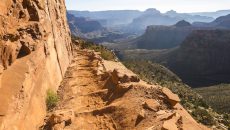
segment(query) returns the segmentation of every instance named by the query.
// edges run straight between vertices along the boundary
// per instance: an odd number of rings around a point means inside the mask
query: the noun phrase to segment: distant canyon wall
[[[70,31],[67,23],[65,1],[63,0],[2,0],[0,4],[0,80],[0,129],[9,130],[18,130],[38,128],[46,113],[45,99],[47,89],[57,90],[58,87],[72,58],[72,49]]]
[[[180,77],[181,77],[183,81],[193,87],[198,87],[209,86],[224,83],[229,83],[230,71],[230,56],[229,58],[230,52],[230,30],[198,30],[191,33],[184,41],[179,48],[169,53],[166,57],[169,57],[165,61],[167,62],[166,66],[167,66]]]

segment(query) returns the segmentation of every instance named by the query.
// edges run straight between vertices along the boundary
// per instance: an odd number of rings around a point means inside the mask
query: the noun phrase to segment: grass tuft
[[[54,108],[54,106],[55,108],[57,104],[59,99],[58,100],[58,96],[57,93],[50,89],[48,90],[47,90],[46,105],[48,110],[50,110]]]
[[[94,50],[96,52],[100,52],[100,56],[105,60],[116,61],[117,59],[117,58],[114,53],[106,48],[105,46],[99,45],[89,41],[86,41],[80,38],[72,37],[72,41],[76,41],[79,43],[77,43],[81,48],[82,49],[87,49]]]

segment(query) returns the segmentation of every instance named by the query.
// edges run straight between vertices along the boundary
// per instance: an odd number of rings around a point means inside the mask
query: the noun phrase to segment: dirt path
[[[154,85],[151,85],[139,79],[138,76],[129,70],[119,62],[105,61],[101,62],[100,58],[94,53],[88,50],[76,50],[76,54],[74,59],[67,71],[64,80],[59,88],[58,93],[60,100],[57,106],[52,113],[48,114],[48,119],[46,120],[45,129],[60,130],[129,130],[142,130],[179,129],[188,130],[186,129],[206,130],[207,128],[197,123],[179,103],[179,97],[171,92],[169,89]],[[104,68],[100,76],[97,75],[101,67]]]
[[[112,130],[116,127],[113,123],[112,118],[104,114],[100,115],[101,114],[92,114],[97,110],[106,106],[106,102],[102,99],[108,91],[107,89],[103,89],[103,81],[100,82],[100,78],[97,74],[98,63],[99,61],[93,57],[93,53],[87,51],[81,50],[77,50],[77,53],[73,61],[68,70],[61,86],[58,91],[61,100],[58,106],[58,109],[72,109],[75,113],[75,118],[71,125],[64,129],[79,130],[88,130],[90,129],[97,130],[101,129],[106,130]]]

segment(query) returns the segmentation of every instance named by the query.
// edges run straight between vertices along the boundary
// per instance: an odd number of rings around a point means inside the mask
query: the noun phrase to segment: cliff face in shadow
[[[137,42],[136,41],[137,47],[137,48],[146,49],[166,49],[175,47],[180,45],[183,41],[195,28],[194,28],[190,26],[185,26],[181,27],[175,26],[149,26],[146,31],[144,35],[143,34]]]
[[[61,81],[68,66],[72,58],[72,50],[70,33],[66,18],[66,9],[64,0],[5,0],[0,3],[0,66],[0,100],[1,104],[0,109],[0,129],[32,129],[37,128],[38,125],[42,120],[45,115],[46,109],[45,104],[46,90],[51,89],[56,90]],[[31,122],[29,123],[23,123],[25,122]]]
[[[167,66],[182,78],[184,81],[192,86],[198,86],[202,85],[203,86],[221,83],[230,82],[229,75],[230,77],[230,67],[229,69],[230,61],[229,53],[230,45],[230,31],[224,30],[198,30],[200,31],[195,31],[189,35],[179,48],[174,51],[169,53],[167,59]]]
[[[145,32],[142,36],[135,38],[137,39],[132,39],[128,41],[124,41],[125,43],[123,44],[127,44],[133,48],[140,49],[149,49],[147,50],[156,49],[168,49],[173,48],[179,46],[192,31],[195,30],[199,29],[199,28],[191,26],[192,25],[188,22],[183,20],[178,22],[174,25],[170,26],[160,26],[154,25],[148,26]],[[126,48],[121,48],[124,49]]]

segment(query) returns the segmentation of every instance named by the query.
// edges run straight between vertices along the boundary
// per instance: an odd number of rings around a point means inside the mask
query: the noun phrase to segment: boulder
[[[164,121],[162,128],[162,130],[178,130],[179,129],[177,125],[178,122],[181,117],[178,113],[175,113],[173,117],[171,119]]]
[[[52,128],[56,130],[62,129],[67,125],[71,124],[74,119],[75,115],[74,117],[74,113],[73,110],[58,110],[54,112],[53,112],[49,118],[48,119],[46,125],[50,128]]]
[[[147,99],[146,101],[145,99],[144,107],[153,111],[158,111],[158,110],[160,106],[160,105],[156,100],[152,99]]]
[[[162,130],[178,130],[177,125],[171,121],[169,120],[170,121],[166,121],[163,123]]]
[[[172,106],[175,106],[179,101],[180,103],[180,100],[178,96],[179,95],[177,95],[173,93],[167,88],[164,87],[162,90],[163,94],[165,94],[169,102]]]
[[[165,110],[161,110],[157,112],[157,115],[162,115],[167,113]]]
[[[138,117],[144,119],[145,117],[145,110],[141,110],[138,115]]]
[[[136,121],[135,126],[136,126],[144,119],[146,115],[145,114],[145,110],[141,110],[138,115]]]
[[[138,76],[132,73],[133,74],[131,74],[123,72],[117,69],[114,69],[112,73],[112,78],[114,83],[117,84],[118,84],[118,82],[124,83],[131,82],[138,82],[141,80],[137,77]]]
[[[167,113],[162,113],[162,114],[157,116],[158,119],[164,121],[162,120],[167,120],[171,118],[175,115],[175,112],[165,112]]]
[[[65,122],[60,122],[62,123],[56,124],[54,125],[52,129],[53,130],[63,130],[63,129],[65,126]]]

